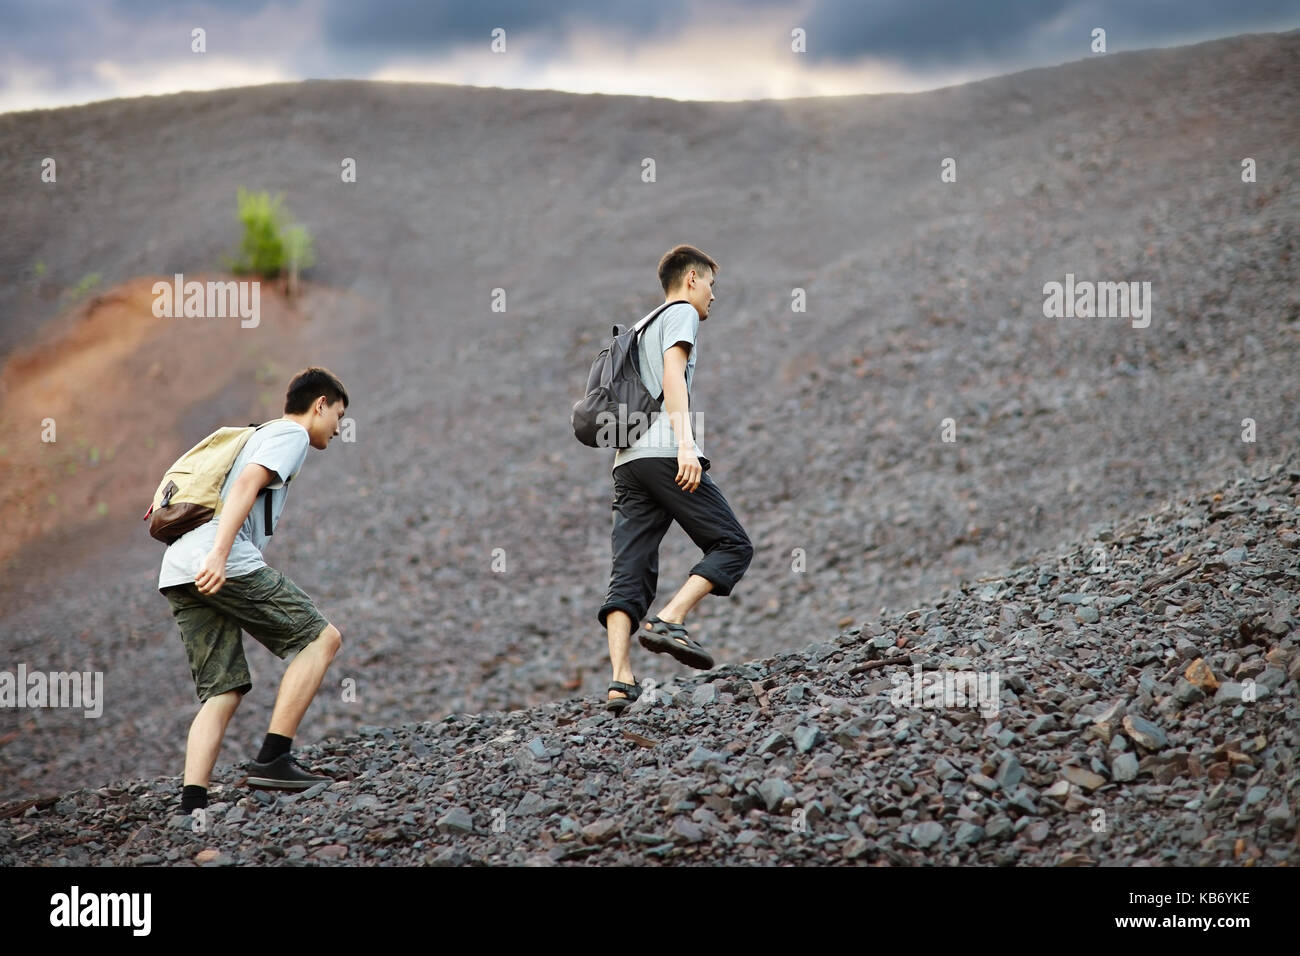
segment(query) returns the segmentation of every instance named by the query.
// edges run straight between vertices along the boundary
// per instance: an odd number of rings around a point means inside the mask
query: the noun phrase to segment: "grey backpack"
[[[627,448],[638,440],[659,415],[664,393],[656,398],[649,393],[641,378],[637,336],[668,307],[687,301],[677,300],[666,303],[625,332],[619,324],[613,327],[613,339],[599,354],[591,367],[585,397],[573,405],[571,424],[578,440],[589,447]]]

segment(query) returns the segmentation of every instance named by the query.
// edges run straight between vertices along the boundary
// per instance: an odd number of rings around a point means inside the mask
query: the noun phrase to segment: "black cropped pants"
[[[597,613],[602,628],[611,609],[623,610],[631,617],[634,630],[638,627],[656,593],[658,573],[658,548],[674,519],[704,554],[689,573],[702,576],[713,583],[712,595],[728,596],[749,566],[753,553],[752,543],[717,485],[704,470],[699,486],[691,493],[674,483],[679,467],[675,456],[636,458],[617,467],[613,472],[614,482],[611,579],[605,601]]]

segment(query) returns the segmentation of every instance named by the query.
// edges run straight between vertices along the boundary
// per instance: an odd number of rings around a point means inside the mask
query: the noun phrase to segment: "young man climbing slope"
[[[305,772],[290,756],[292,738],[342,641],[340,631],[323,617],[305,592],[263,560],[262,551],[282,512],[291,480],[302,469],[309,446],[323,451],[336,434],[349,400],[341,381],[326,369],[311,367],[296,375],[288,386],[282,418],[266,423],[251,435],[230,468],[221,490],[222,508],[219,516],[179,537],[165,551],[158,582],[179,626],[201,707],[189,730],[181,804],[182,814],[207,805],[207,786],[229,721],[252,684],[240,633],[246,631],[281,659],[294,655],[282,678],[270,724],[259,755],[249,766],[249,785],[297,791],[330,779]],[[265,527],[264,494],[271,497],[271,527]]]
[[[630,636],[656,595],[659,545],[674,519],[704,553],[677,594],[637,631],[640,644],[654,653],[666,653],[696,669],[711,669],[715,662],[701,644],[690,637],[683,621],[705,594],[728,596],[751,562],[752,544],[715,482],[706,474],[711,465],[695,441],[689,413],[689,396],[696,366],[698,329],[709,314],[718,264],[692,245],[678,245],[663,256],[657,271],[667,301],[686,300],[666,309],[643,329],[639,336],[640,375],[651,396],[663,395],[661,412],[644,436],[615,455],[611,578],[606,598],[597,618],[606,629],[613,673],[607,707],[619,713],[640,695],[629,661]]]

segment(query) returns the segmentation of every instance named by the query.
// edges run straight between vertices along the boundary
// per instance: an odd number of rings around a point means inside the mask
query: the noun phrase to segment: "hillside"
[[[674,242],[696,243],[721,261],[716,305],[701,334],[693,400],[704,422],[699,440],[757,552],[733,598],[702,602],[693,630],[725,665],[776,659],[843,630],[896,619],[896,613],[1155,505],[1286,460],[1300,433],[1300,290],[1294,282],[1300,170],[1298,32],[1103,57],[923,94],[731,103],[359,82],[314,82],[113,101],[66,109],[0,115],[0,163],[24,170],[57,156],[58,184],[0,180],[0,201],[12,224],[0,237],[0,482],[24,539],[0,566],[0,635],[8,667],[104,671],[106,703],[99,719],[57,711],[0,712],[0,800],[179,772],[195,698],[174,624],[154,586],[161,549],[139,522],[163,468],[210,429],[272,415],[286,379],[305,364],[330,365],[350,387],[357,440],[310,456],[266,557],[314,596],[345,638],[330,681],[356,680],[357,700],[326,692],[314,703],[298,740],[303,745],[379,727],[603,697],[609,669],[596,617],[609,571],[610,455],[577,445],[567,419],[601,335],[656,305],[655,262]],[[137,290],[155,276],[216,274],[237,244],[236,187],[276,190],[317,237],[318,259],[301,312],[269,305],[259,328],[153,319]],[[1152,282],[1152,321],[1044,318],[1043,285],[1066,278]],[[251,650],[254,689],[229,729],[229,758],[257,746],[282,665]],[[671,531],[661,556],[661,601],[696,559],[688,539]],[[683,667],[640,656],[638,676],[695,681]],[[58,445],[39,442],[44,417],[58,419]],[[357,158],[358,182],[340,182],[342,158]],[[71,293],[95,272],[102,282],[80,302]],[[957,160],[957,182],[939,181],[944,157]],[[1257,182],[1241,182],[1242,157],[1257,161]],[[656,159],[657,181],[641,182],[643,158]],[[790,311],[794,289],[806,290],[807,312]],[[493,289],[506,290],[506,312],[492,311]]]
[[[1070,548],[965,587],[932,604],[850,628],[819,643],[664,684],[616,719],[585,698],[570,698],[522,712],[461,714],[389,728],[371,726],[302,750],[301,758],[337,781],[300,795],[248,790],[236,765],[219,765],[203,832],[178,814],[174,778],[122,781],[0,809],[0,865],[177,865],[679,863],[1193,866],[1294,865],[1300,861],[1297,682],[1300,678],[1300,453],[1283,464],[1095,532]],[[980,706],[937,705],[931,682],[974,671]]]

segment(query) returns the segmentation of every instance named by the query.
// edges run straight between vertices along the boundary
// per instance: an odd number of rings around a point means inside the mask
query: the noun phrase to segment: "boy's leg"
[[[250,785],[300,790],[330,778],[305,773],[288,759],[294,733],[322,681],[326,669],[341,646],[341,633],[317,611],[309,596],[277,569],[265,566],[250,573],[229,578],[221,590],[207,598],[280,659],[293,657],[281,682],[271,727],[250,769]]]
[[[215,764],[226,729],[242,698],[242,694],[236,689],[208,698],[203,704],[191,725],[187,741],[183,786],[198,786],[208,790],[212,770]]]
[[[283,675],[269,728],[270,733],[289,738],[294,736],[301,720],[318,690],[329,665],[341,645],[341,635],[333,625],[327,624],[315,640],[297,653]]]
[[[712,581],[697,574],[691,574],[683,586],[656,616],[665,622],[682,624],[689,613],[704,596],[713,590],[714,586]]]
[[[632,618],[624,611],[616,609],[608,612],[606,619],[607,636],[612,670],[611,680],[629,684],[633,682],[634,675],[630,665],[630,636],[632,628]],[[611,696],[626,697],[625,693],[616,690],[609,692]]]
[[[753,549],[750,540],[718,486],[706,472],[695,492],[687,492],[675,484],[674,479],[678,469],[676,459],[657,459],[660,468],[647,483],[651,492],[664,510],[668,511],[704,554],[692,569],[686,582],[657,615],[661,620],[683,624],[686,617],[705,595],[727,596],[746,571],[752,559]]]
[[[266,740],[255,762],[266,763],[289,751],[292,739],[322,683],[326,670],[341,647],[341,632],[322,616],[308,595],[278,569],[266,566],[250,574],[227,580],[226,588],[234,584],[232,600],[238,602],[237,616],[247,632],[282,660],[293,656],[281,680]]]
[[[612,669],[612,680],[631,684],[634,676],[629,663],[630,635],[633,627],[644,615],[655,595],[658,573],[658,548],[672,521],[672,517],[663,511],[640,483],[635,469],[642,460],[635,460],[615,469],[614,476],[611,579],[606,599],[598,613],[598,620],[606,628]],[[610,691],[611,697],[626,697],[621,691]]]
[[[182,800],[182,810],[206,805],[206,793],[226,728],[244,694],[252,687],[243,650],[240,624],[215,606],[190,583],[162,589],[178,625],[201,706],[191,725],[187,741]]]

